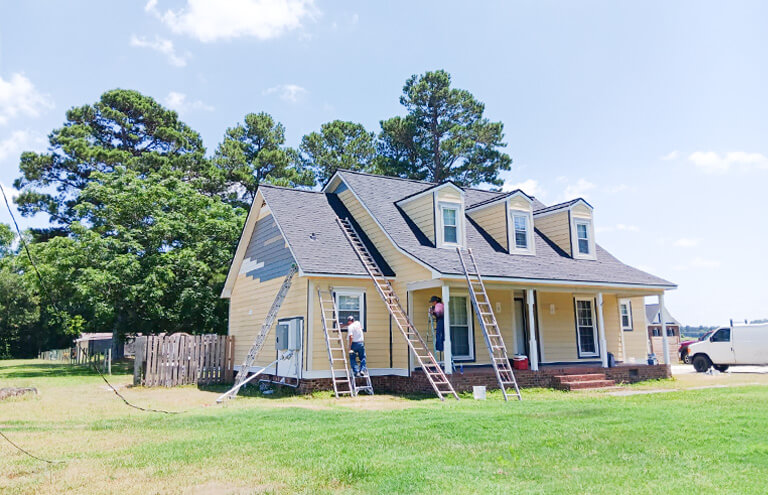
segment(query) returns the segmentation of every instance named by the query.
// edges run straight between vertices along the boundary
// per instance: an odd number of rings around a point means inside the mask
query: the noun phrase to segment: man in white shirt
[[[349,315],[347,319],[347,327],[350,352],[349,350],[350,362],[354,376],[361,376],[367,371],[366,364],[366,359],[364,343],[364,335],[363,328],[359,321],[355,321],[354,316]],[[358,357],[360,361],[359,368],[357,361]]]

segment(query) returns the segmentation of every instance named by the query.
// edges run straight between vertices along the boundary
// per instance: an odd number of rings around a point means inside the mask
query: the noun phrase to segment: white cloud
[[[717,260],[714,260],[701,257],[694,257],[691,261],[685,264],[675,266],[674,269],[680,271],[691,269],[712,269],[720,267],[721,263]]]
[[[674,150],[669,153],[659,158],[664,161],[668,161],[673,160],[678,158],[680,154],[678,150]]]
[[[685,248],[698,246],[700,241],[699,239],[689,238],[681,238],[674,241],[673,245],[676,247],[685,247]]]
[[[0,185],[3,189],[8,198],[9,202],[14,210],[16,210],[14,213],[18,212],[17,211],[14,204],[13,205],[13,201],[20,193],[20,191],[11,186],[9,186],[2,182],[0,182]],[[7,212],[3,203],[3,207],[0,211]],[[2,199],[0,197],[0,202]]]
[[[289,31],[301,28],[303,20],[313,18],[317,12],[313,0],[229,0],[224,2],[213,0],[187,0],[186,5],[178,10],[169,9],[161,13],[157,7],[157,0],[149,0],[144,10],[156,16],[175,34],[186,35],[205,43],[242,37],[253,37],[264,40],[278,37]]]
[[[576,181],[576,183],[570,184],[566,187],[563,195],[566,200],[568,200],[580,197],[586,199],[589,195],[589,191],[590,191],[596,188],[596,185],[583,178],[581,178]]]
[[[214,107],[206,104],[200,100],[196,100],[192,101],[188,100],[186,94],[174,91],[171,91],[162,102],[169,108],[175,110],[180,114],[186,113],[191,110],[213,111]]]
[[[28,131],[13,131],[10,136],[4,139],[0,139],[0,163],[7,158],[17,158],[22,151],[36,151],[44,148],[46,141],[44,136]]]
[[[0,125],[7,124],[10,120],[18,115],[33,117],[39,116],[42,110],[53,108],[53,102],[49,95],[40,93],[34,86],[31,81],[22,74],[14,73],[7,81],[0,77]]]
[[[515,191],[513,190],[519,189],[531,196],[540,196],[544,194],[544,191],[538,181],[534,179],[528,179],[524,181],[517,183],[511,183],[508,181],[503,185],[502,190],[506,192]]]
[[[294,103],[298,102],[308,91],[303,87],[293,84],[284,84],[265,89],[261,94],[266,95],[277,94],[280,99]]]
[[[187,62],[190,57],[189,52],[182,55],[177,53],[171,40],[166,39],[156,36],[151,40],[144,37],[137,37],[136,35],[132,35],[130,41],[130,45],[134,47],[144,48],[148,48],[164,55],[170,64],[177,67],[183,67],[187,65]]]
[[[715,174],[728,172],[733,167],[738,167],[745,170],[756,169],[768,169],[768,157],[760,153],[753,153],[738,151],[725,153],[724,155],[711,151],[705,152],[701,151],[697,151],[688,156],[689,161],[706,173]]]
[[[634,225],[618,224],[617,223],[616,229],[622,231],[635,232],[639,232],[639,227]]]
[[[607,192],[611,194],[615,194],[628,190],[629,188],[630,187],[625,184],[617,184],[619,185],[607,186],[603,188],[606,192]]]

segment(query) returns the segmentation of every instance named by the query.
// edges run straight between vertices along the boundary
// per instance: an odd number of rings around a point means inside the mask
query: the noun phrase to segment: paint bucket
[[[473,386],[473,396],[475,400],[486,400],[486,387],[484,386]]]

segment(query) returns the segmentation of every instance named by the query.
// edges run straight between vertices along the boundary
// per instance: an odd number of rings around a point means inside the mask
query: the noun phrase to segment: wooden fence
[[[184,333],[177,334],[140,337],[136,338],[135,351],[134,384],[148,386],[163,386],[168,387],[189,384],[202,384],[227,383],[233,381],[234,336],[206,335],[191,335]]]

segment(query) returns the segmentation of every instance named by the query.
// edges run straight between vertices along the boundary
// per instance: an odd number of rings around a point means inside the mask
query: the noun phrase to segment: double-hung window
[[[445,243],[458,244],[458,210],[455,208],[445,207],[442,209],[443,221],[443,239]]]
[[[585,221],[577,221],[576,224],[577,242],[577,246],[579,254],[587,255],[591,254],[590,251],[590,240],[589,235],[590,227],[590,223]]]
[[[529,249],[529,236],[528,215],[523,215],[513,214],[514,238],[515,247],[518,249]]]
[[[473,336],[471,322],[471,316],[469,298],[465,296],[452,295],[449,302],[449,311],[451,346],[453,359],[460,359],[469,360],[474,359]]]
[[[365,317],[364,292],[360,290],[350,289],[339,289],[334,292],[336,300],[341,329],[346,331],[347,325],[347,317],[352,316],[365,327]]]
[[[621,321],[621,326],[624,331],[633,331],[631,308],[630,301],[625,300],[619,302],[619,309]]]

